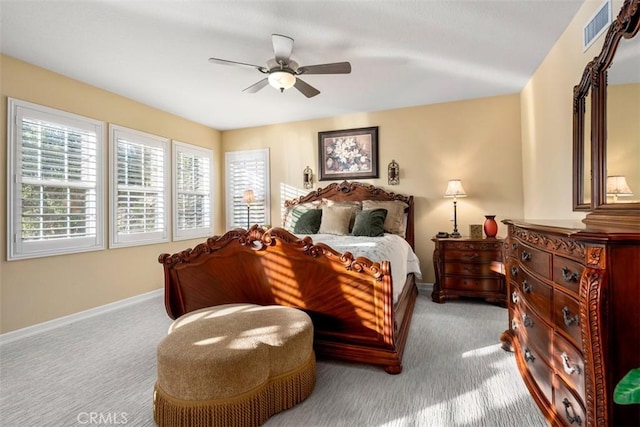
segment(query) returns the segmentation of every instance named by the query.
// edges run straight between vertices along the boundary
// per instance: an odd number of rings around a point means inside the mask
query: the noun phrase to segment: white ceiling
[[[436,103],[520,92],[582,4],[582,0],[507,0],[387,1],[375,0],[329,1],[108,1],[0,0],[1,51],[5,54],[206,125],[223,130]],[[351,75],[309,75],[302,78],[322,92],[309,100],[293,88],[282,93],[269,86],[252,95],[241,91],[264,77],[256,69],[209,64],[209,56],[260,65],[273,57],[271,33],[284,34],[295,39],[292,58],[302,65],[351,61]]]

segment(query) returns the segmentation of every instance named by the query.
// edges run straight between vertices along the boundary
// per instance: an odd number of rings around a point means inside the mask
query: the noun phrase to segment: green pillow
[[[322,216],[322,209],[311,209],[301,214],[295,224],[294,229],[294,234],[317,234],[320,227]]]
[[[387,216],[387,210],[380,208],[376,209],[357,211],[356,213],[354,226],[351,234],[355,236],[361,236],[376,237],[383,236],[384,232],[384,223]]]

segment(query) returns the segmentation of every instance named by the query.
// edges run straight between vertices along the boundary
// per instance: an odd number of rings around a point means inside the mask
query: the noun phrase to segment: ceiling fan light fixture
[[[278,71],[273,71],[269,74],[268,79],[269,84],[282,92],[286,89],[288,89],[294,86],[296,82],[296,76],[290,72],[277,70]]]

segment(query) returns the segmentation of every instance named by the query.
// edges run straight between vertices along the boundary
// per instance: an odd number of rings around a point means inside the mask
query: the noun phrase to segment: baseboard
[[[93,308],[31,326],[2,334],[0,334],[0,345],[6,344],[21,339],[57,328],[68,324],[86,319],[94,316],[125,307],[159,296],[163,294],[164,288],[160,289]]]
[[[426,283],[416,283],[416,285],[418,289],[426,294],[426,293],[430,293],[433,289],[433,283],[429,283],[425,282]]]

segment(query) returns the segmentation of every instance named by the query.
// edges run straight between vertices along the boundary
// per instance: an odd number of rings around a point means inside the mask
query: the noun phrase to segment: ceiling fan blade
[[[264,78],[256,83],[244,89],[242,92],[253,93],[255,93],[265,87],[268,83],[268,79]]]
[[[289,37],[277,34],[272,34],[272,40],[273,48],[276,60],[278,64],[282,64],[287,65],[289,62],[293,47],[294,39]]]
[[[295,81],[294,87],[297,89],[308,98],[314,97],[320,93],[320,91],[305,82],[299,78],[296,78],[296,83]]]
[[[351,64],[348,62],[340,62],[338,63],[331,63],[306,66],[299,67],[295,74],[349,74],[351,71]]]
[[[268,73],[269,70],[265,67],[252,64],[245,63],[227,60],[216,58],[209,58],[209,62],[214,63],[225,65],[237,65],[250,67],[254,68],[263,73]]]

